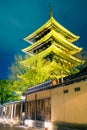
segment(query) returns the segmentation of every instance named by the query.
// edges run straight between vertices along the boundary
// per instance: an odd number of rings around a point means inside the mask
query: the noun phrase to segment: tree
[[[14,87],[17,93],[21,92],[20,93],[20,94],[24,92],[28,87],[31,87],[35,85],[45,81],[54,77],[55,75],[56,77],[58,73],[56,72],[58,72],[57,69],[57,65],[51,64],[50,63],[49,59],[47,62],[44,58],[43,60],[41,59],[33,61],[34,62],[30,65],[26,67],[25,67],[19,63],[21,62],[19,61],[22,61],[22,56],[16,56],[15,59],[15,61],[10,68],[11,72],[11,75],[9,76],[10,78],[13,82],[13,89]],[[25,59],[26,59],[30,57],[25,57]]]
[[[8,75],[8,79],[12,82],[8,85],[10,85],[14,94],[13,93],[14,99],[15,101],[16,99],[19,100],[22,92],[23,92],[22,88],[23,88],[22,84],[20,84],[21,82],[19,81],[21,81],[18,77],[18,75],[24,74],[25,72],[26,68],[27,67],[21,66],[20,61],[24,60],[23,59],[22,55],[16,55],[18,56],[14,56],[14,64],[13,62],[9,69],[10,70],[10,74]]]
[[[28,67],[27,68],[25,74],[19,75],[19,77],[21,80],[22,86],[26,87],[25,88],[25,90],[29,87],[31,87],[35,85],[45,81],[49,79],[50,77],[50,72],[49,74],[50,67],[47,66],[47,62],[46,64],[42,62],[45,62],[41,60],[37,61],[39,62],[33,62],[33,65]]]
[[[23,74],[26,68],[22,66],[21,66],[19,62],[23,60],[23,59],[22,55],[18,55],[16,56],[15,54],[14,59],[14,64],[13,62],[9,69],[10,71],[10,75],[9,73],[8,78],[12,81],[14,81],[18,79],[18,75],[21,74]]]
[[[13,100],[17,97],[13,94],[14,91],[12,87],[12,83],[8,80],[0,80],[0,103],[2,104]]]

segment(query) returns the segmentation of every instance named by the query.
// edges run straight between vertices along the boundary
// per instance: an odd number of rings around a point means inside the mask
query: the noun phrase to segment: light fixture
[[[24,121],[24,125],[27,127],[32,127],[32,120],[27,119]]]

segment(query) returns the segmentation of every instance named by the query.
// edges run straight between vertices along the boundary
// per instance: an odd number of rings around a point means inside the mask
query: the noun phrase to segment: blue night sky
[[[53,15],[56,20],[65,27],[75,34],[80,36],[80,38],[75,44],[79,46],[79,47],[83,47],[83,49],[87,50],[87,6],[87,0],[0,0],[0,79],[7,79],[9,72],[9,68],[12,63],[13,63],[14,59],[14,55],[23,54],[23,52],[21,52],[21,49],[27,47],[29,44],[22,39],[27,36],[44,24],[49,18],[49,7],[50,3],[51,3],[53,10]]]

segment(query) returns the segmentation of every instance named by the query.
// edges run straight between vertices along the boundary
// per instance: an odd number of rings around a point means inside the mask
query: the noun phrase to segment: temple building
[[[54,65],[57,71],[57,73],[58,74],[52,75],[58,79],[59,78],[60,78],[62,74],[62,78],[63,77],[70,75],[72,72],[76,72],[79,70],[76,67],[80,65],[82,62],[81,60],[75,57],[75,54],[81,51],[82,49],[73,44],[73,42],[77,41],[79,38],[80,37],[75,35],[65,28],[55,20],[52,14],[52,9],[50,12],[50,17],[48,21],[42,26],[33,33],[25,38],[24,39],[25,41],[30,43],[28,47],[21,50],[24,52],[29,55],[29,57],[28,59],[21,62],[21,64],[28,67],[33,65],[32,64],[36,61],[36,62],[41,59],[47,61],[49,60],[49,64],[46,64],[50,67],[51,65],[53,69]],[[72,71],[73,69],[74,67],[74,71]]]
[[[28,59],[21,62],[21,64],[27,67],[31,67],[33,63],[38,61],[40,59],[44,60],[49,62],[48,67],[53,66],[54,68],[55,64],[57,69],[57,73],[54,77],[54,78],[36,85],[28,88],[25,92],[26,99],[25,106],[25,118],[28,119],[36,121],[50,122],[53,126],[48,130],[53,130],[62,129],[67,127],[72,129],[72,127],[76,129],[82,128],[83,129],[87,128],[87,101],[85,100],[87,97],[87,72],[84,74],[79,73],[74,75],[76,76],[69,77],[69,76],[74,67],[76,73],[77,72],[78,72],[77,66],[81,65],[82,61],[79,59],[75,57],[75,54],[83,50],[72,43],[79,39],[79,36],[77,36],[68,30],[60,24],[55,20],[52,14],[52,9],[50,12],[50,17],[48,21],[46,23],[33,33],[25,38],[23,39],[31,44],[26,48],[21,50],[30,56],[29,57]],[[61,83],[57,82],[60,77],[61,79]],[[63,82],[63,77],[67,79]]]

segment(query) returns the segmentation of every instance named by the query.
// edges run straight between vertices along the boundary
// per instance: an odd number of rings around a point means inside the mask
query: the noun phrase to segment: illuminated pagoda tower
[[[29,57],[28,59],[21,62],[21,64],[25,66],[29,66],[39,59],[44,59],[48,61],[49,58],[49,66],[55,67],[57,70],[57,75],[55,75],[55,77],[60,78],[62,73],[62,77],[64,77],[68,75],[70,75],[71,71],[72,68],[76,68],[75,67],[80,65],[81,64],[81,60],[75,57],[74,55],[82,50],[82,48],[80,48],[72,43],[79,39],[79,36],[77,36],[72,33],[57,22],[54,18],[52,14],[52,10],[50,7],[50,17],[48,21],[42,26],[37,30],[30,35],[24,38],[24,40],[30,43],[32,45],[30,45],[26,48],[22,49],[22,51],[29,55]]]

